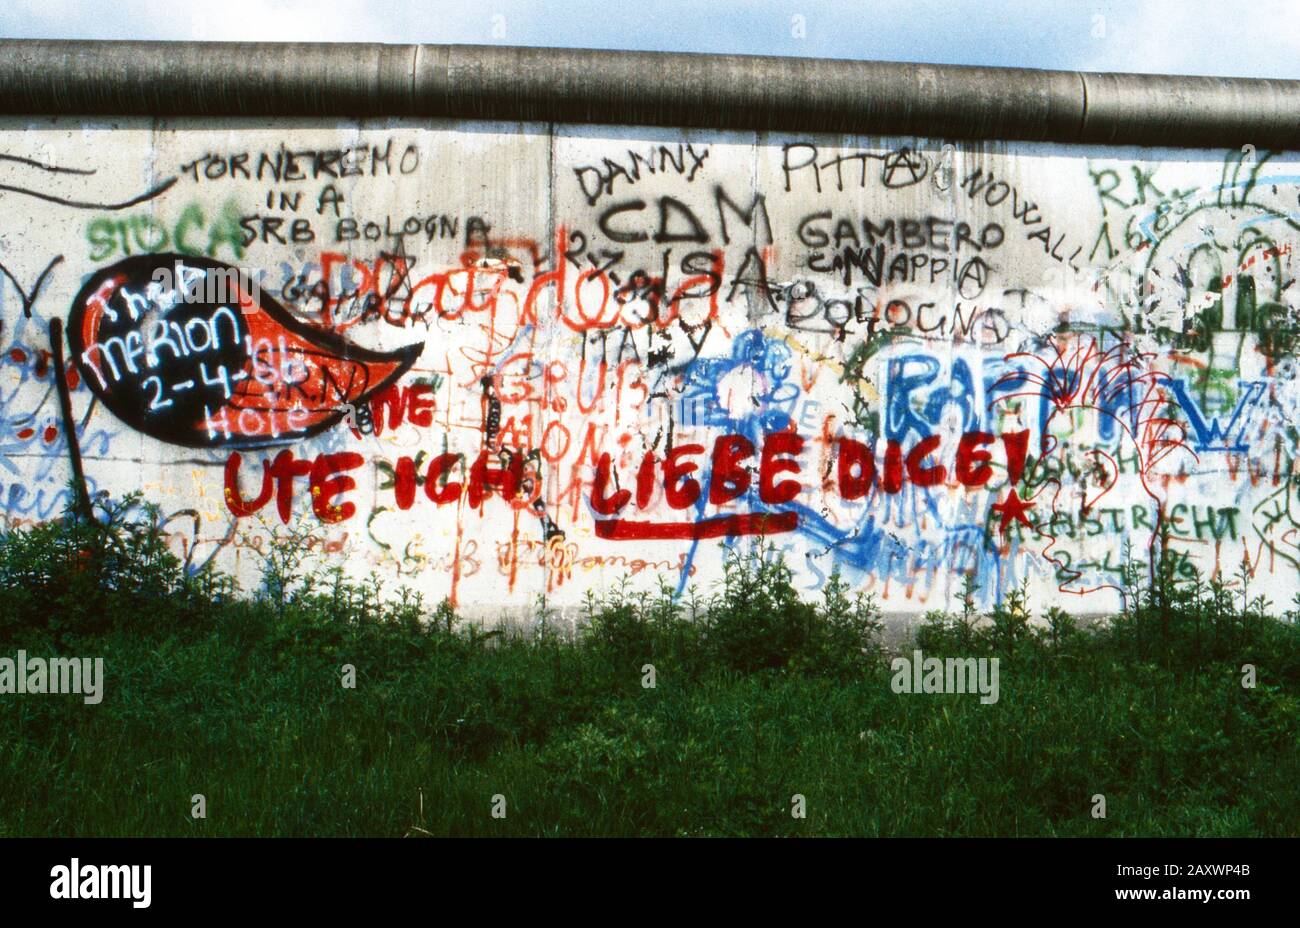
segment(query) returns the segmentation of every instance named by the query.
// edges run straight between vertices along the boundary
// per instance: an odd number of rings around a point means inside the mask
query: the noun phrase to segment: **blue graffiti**
[[[1245,438],[1246,429],[1252,418],[1252,413],[1264,397],[1267,381],[1238,381],[1238,400],[1226,425],[1217,417],[1207,417],[1189,391],[1184,380],[1171,378],[1167,381],[1185,415],[1194,434],[1194,449],[1199,452],[1225,452],[1242,453],[1248,450]]]
[[[793,353],[785,343],[767,338],[759,330],[747,330],[733,340],[731,356],[724,358],[699,358],[694,361],[687,372],[679,404],[679,418],[684,424],[715,427],[744,436],[757,443],[765,432],[781,431],[790,427],[795,405],[801,394],[798,384],[792,381]],[[746,377],[750,381],[749,410],[733,414],[721,390],[724,383],[734,386]]]
[[[886,363],[884,432],[887,439],[904,444],[913,433],[917,440],[928,437],[939,428],[945,417],[955,412],[958,419],[957,432],[988,431],[994,403],[1000,395],[1016,393],[1029,381],[1025,372],[1013,367],[1001,358],[992,357],[980,360],[980,376],[972,372],[970,363],[962,356],[955,357],[947,367],[933,355],[914,353],[890,358]]]

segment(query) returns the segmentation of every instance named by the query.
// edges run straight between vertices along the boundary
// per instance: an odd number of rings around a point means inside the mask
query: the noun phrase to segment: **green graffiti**
[[[241,214],[236,202],[229,200],[215,214],[209,214],[199,202],[192,203],[183,209],[174,222],[166,223],[151,213],[144,212],[125,217],[102,216],[89,221],[86,230],[90,261],[100,262],[121,256],[169,251],[199,257],[219,257],[224,248],[236,259],[242,259],[245,249],[239,222]]]

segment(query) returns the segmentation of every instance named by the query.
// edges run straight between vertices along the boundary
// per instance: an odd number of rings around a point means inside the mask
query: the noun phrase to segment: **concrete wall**
[[[597,127],[416,122],[7,119],[0,163],[0,410],[0,511],[9,527],[57,517],[67,501],[69,455],[62,433],[48,320],[64,319],[72,406],[91,494],[139,491],[163,510],[176,552],[195,567],[213,560],[252,585],[269,538],[295,529],[323,563],[405,584],[488,617],[546,597],[561,607],[619,582],[708,587],[719,574],[723,547],[773,542],[811,593],[837,568],[899,616],[953,604],[971,573],[985,605],[1026,581],[1037,601],[1095,614],[1115,607],[1124,563],[1146,564],[1162,522],[1184,573],[1253,574],[1252,588],[1285,605],[1299,588],[1294,289],[1300,173],[1291,154],[1121,149]]]

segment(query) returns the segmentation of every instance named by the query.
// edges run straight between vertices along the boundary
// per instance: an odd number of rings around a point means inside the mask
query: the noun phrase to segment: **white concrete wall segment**
[[[1097,613],[1115,609],[1126,563],[1145,569],[1164,532],[1179,574],[1231,579],[1244,569],[1277,606],[1300,591],[1295,255],[1300,239],[1300,168],[1294,155],[1252,148],[1204,151],[624,127],[416,120],[6,117],[0,149],[0,513],[8,527],[57,517],[68,502],[69,460],[54,378],[67,378],[90,493],[138,491],[162,509],[175,551],[194,568],[212,561],[253,585],[268,540],[293,528],[306,533],[318,563],[403,584],[487,618],[548,598],[561,607],[621,581],[707,587],[719,574],[723,545],[777,545],[810,593],[836,569],[899,617],[953,604],[970,575],[986,605],[1024,582],[1040,604]],[[52,364],[51,319],[66,326],[65,370]]]

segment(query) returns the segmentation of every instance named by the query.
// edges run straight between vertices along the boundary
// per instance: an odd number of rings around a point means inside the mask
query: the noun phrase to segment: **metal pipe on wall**
[[[424,117],[654,125],[730,129],[925,136],[930,138],[1027,140],[1148,146],[1300,148],[1300,81],[1101,73],[801,58],[457,45],[396,45],[340,43],[220,43],[0,40],[0,113],[11,115]]]

